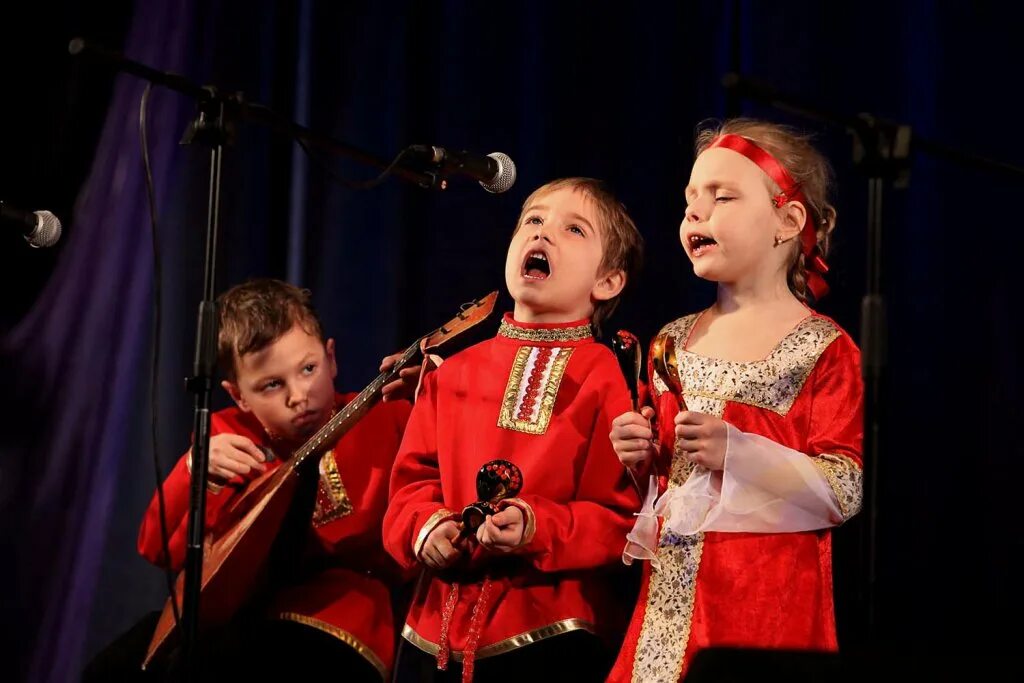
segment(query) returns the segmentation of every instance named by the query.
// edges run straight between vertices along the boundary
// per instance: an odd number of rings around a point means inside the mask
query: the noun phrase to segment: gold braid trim
[[[521,385],[524,380],[525,368],[535,347],[524,346],[518,351],[510,374],[498,420],[498,426],[505,429],[536,435],[544,434],[550,422],[559,389],[566,367],[573,352],[574,348],[561,348],[550,362],[550,370],[546,381],[537,399],[540,403],[536,422],[518,419],[518,402]]]
[[[389,670],[375,652],[350,633],[336,626],[321,620],[292,612],[285,612],[278,615],[279,619],[302,624],[319,630],[340,640],[353,649],[376,669],[384,681],[389,680]]]
[[[499,328],[498,334],[510,339],[529,342],[569,342],[586,340],[593,337],[593,332],[590,323],[572,327],[531,329],[514,326],[503,320]]]
[[[533,643],[555,636],[578,630],[583,630],[594,634],[598,634],[594,624],[578,618],[570,618],[512,636],[477,650],[474,658],[477,660],[507,653]],[[407,624],[403,627],[402,636],[409,642],[422,651],[435,656],[439,648],[438,644],[429,641],[421,636]],[[451,659],[458,662],[463,661],[463,652],[453,650],[450,654]]]
[[[861,509],[863,494],[863,477],[862,468],[851,458],[838,454],[822,454],[812,458],[812,463],[819,468],[826,478],[835,495],[844,521],[848,520]]]
[[[648,596],[633,662],[632,683],[676,683],[679,679],[686,656],[691,630],[697,580],[703,553],[704,533],[684,537],[673,534],[667,526],[662,526],[657,553],[661,569],[651,571],[648,586]],[[682,486],[693,472],[694,464],[681,449],[678,437],[674,446],[668,486],[672,488]],[[725,408],[725,401],[704,397],[686,396],[688,409],[722,418]]]
[[[330,450],[321,457],[319,464],[320,477],[318,494],[323,493],[323,499],[318,495],[313,517],[313,527],[319,527],[353,513],[354,507],[340,474],[333,450]]]

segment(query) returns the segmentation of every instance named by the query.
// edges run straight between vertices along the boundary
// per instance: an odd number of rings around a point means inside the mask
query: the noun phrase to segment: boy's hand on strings
[[[674,419],[676,437],[681,449],[691,461],[710,470],[723,470],[727,443],[727,424],[722,420],[713,416],[691,411],[680,411]]]
[[[235,434],[220,434],[210,438],[208,474],[215,484],[223,484],[227,482],[244,483],[246,479],[251,479],[266,471],[265,455],[248,437]]]
[[[447,520],[431,531],[426,540],[420,554],[420,559],[427,567],[437,570],[445,569],[455,563],[462,555],[464,548],[464,543],[459,539],[461,531],[459,524],[453,520]]]
[[[522,544],[525,527],[525,520],[522,510],[514,505],[510,505],[503,510],[494,515],[488,515],[477,530],[476,538],[482,547],[489,551],[505,553],[512,551]]]
[[[626,412],[612,420],[612,428],[609,437],[620,462],[635,473],[641,475],[647,471],[654,459],[656,452],[652,422],[656,412],[650,406],[644,406],[640,412]]]
[[[382,389],[382,401],[407,399],[412,401],[424,364],[428,370],[436,367],[435,360],[428,355],[424,363],[406,367],[399,371],[398,378],[387,384]],[[378,371],[382,373],[391,369],[403,354],[400,352],[384,357]]]

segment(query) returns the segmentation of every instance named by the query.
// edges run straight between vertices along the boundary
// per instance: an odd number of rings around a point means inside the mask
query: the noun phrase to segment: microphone
[[[31,212],[19,210],[0,202],[0,218],[3,222],[19,225],[26,240],[31,246],[37,248],[53,246],[59,239],[62,227],[60,221],[52,212],[43,210]]]
[[[502,193],[511,188],[516,179],[516,170],[514,162],[506,154],[497,152],[484,156],[465,151],[452,151],[438,146],[412,145],[406,149],[406,155],[420,163],[436,167],[443,173],[451,173],[464,175],[477,180],[484,189],[492,193]]]

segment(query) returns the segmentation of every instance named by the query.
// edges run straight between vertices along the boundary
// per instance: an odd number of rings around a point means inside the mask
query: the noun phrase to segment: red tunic
[[[508,555],[491,554],[479,547],[459,565],[439,574],[425,571],[403,630],[404,637],[423,651],[436,655],[442,640],[442,613],[457,583],[457,594],[451,603],[447,639],[453,659],[462,662],[476,609],[479,632],[475,658],[501,654],[547,637],[579,629],[600,633],[622,626],[609,572],[597,570],[618,565],[623,538],[640,503],[608,440],[611,418],[629,409],[630,401],[624,378],[611,351],[593,340],[588,321],[549,325],[516,323],[507,314],[497,336],[455,355],[424,379],[424,388],[413,409],[391,481],[392,498],[384,522],[384,547],[405,568],[419,567],[417,556],[428,534],[443,519],[477,500],[476,475],[482,464],[495,459],[506,459],[521,468],[524,484],[517,503],[527,516],[526,544]],[[487,599],[478,601],[485,578],[490,586]]]
[[[662,528],[657,554],[661,569],[655,570],[646,561],[638,604],[610,681],[674,682],[682,678],[696,651],[711,646],[833,650],[837,649],[833,605],[830,531],[826,530],[784,533],[743,533],[707,532],[681,537]],[[860,354],[851,338],[829,319],[815,313],[796,326],[765,360],[749,363],[724,362],[684,351],[697,315],[687,316],[665,327],[674,337],[683,396],[687,410],[715,415],[744,432],[758,434],[811,457],[828,481],[845,519],[860,508],[863,387],[860,372]],[[661,491],[684,484],[693,466],[683,454],[674,455],[673,417],[681,408],[661,377],[651,373],[662,448],[658,467]]]
[[[376,405],[320,460],[320,479],[308,553],[319,564],[328,558],[327,567],[301,583],[279,589],[272,598],[271,617],[299,622],[333,635],[355,649],[377,669],[386,681],[393,662],[395,629],[392,618],[390,587],[400,572],[381,547],[380,523],[387,505],[387,488],[393,462],[411,407],[405,400]],[[187,457],[182,457],[164,482],[172,569],[181,570],[185,554],[190,477]],[[234,407],[212,414],[211,435],[226,433],[243,435],[262,448],[273,448],[272,442],[255,417]],[[162,556],[158,502],[155,495],[145,514],[138,541],[139,553],[158,565]],[[245,485],[228,485],[216,492],[208,492],[206,504],[207,528],[214,528],[226,503],[240,494]],[[344,406],[356,394],[336,395],[336,406]],[[268,471],[280,466],[282,453],[276,453],[275,459],[267,463]]]

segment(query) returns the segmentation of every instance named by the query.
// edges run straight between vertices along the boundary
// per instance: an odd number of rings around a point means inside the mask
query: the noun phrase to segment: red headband
[[[798,201],[804,205],[807,216],[800,236],[802,249],[808,268],[808,276],[807,285],[817,301],[829,291],[823,276],[830,269],[817,248],[817,235],[810,205],[799,186],[780,162],[772,155],[748,139],[734,134],[725,134],[714,139],[706,149],[719,147],[729,149],[739,153],[752,161],[780,187],[782,192],[773,198],[776,207],[781,207],[790,201]]]

